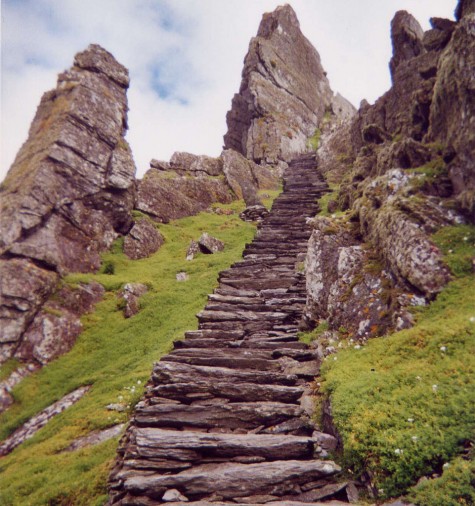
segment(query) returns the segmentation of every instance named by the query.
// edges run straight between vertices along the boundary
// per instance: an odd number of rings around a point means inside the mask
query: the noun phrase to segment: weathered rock
[[[133,476],[124,478],[124,489],[136,494],[146,493],[147,495],[163,493],[167,489],[171,487],[186,489],[187,496],[191,497],[216,491],[221,496],[226,499],[234,499],[259,493],[264,494],[276,489],[292,492],[295,486],[315,478],[332,475],[339,471],[339,467],[331,461],[294,461],[290,460],[256,464],[222,464],[214,468],[205,467],[191,469],[172,476]]]
[[[150,215],[155,220],[166,223],[171,220],[193,215],[205,210],[213,203],[230,203],[234,198],[222,177],[194,177],[180,176],[174,171],[166,172],[150,169],[138,185],[136,208]]]
[[[31,323],[39,309],[54,289],[58,280],[58,274],[38,267],[33,263],[25,259],[10,259],[8,260],[0,260],[1,295],[0,316],[0,362],[4,361],[13,355],[20,342],[25,331]]]
[[[475,85],[475,77],[472,70],[475,65],[475,14],[466,13],[463,18],[457,25],[450,42],[441,54],[434,90],[434,97],[431,104],[429,120],[430,124],[428,138],[442,142],[445,146],[452,146],[455,152],[455,157],[450,164],[449,173],[453,186],[454,191],[463,208],[470,214],[471,218],[475,221],[475,171],[473,161],[475,154],[475,107],[473,96]],[[472,1],[472,7],[475,12],[475,7]]]
[[[190,261],[194,259],[194,258],[200,251],[200,247],[197,241],[192,240],[187,250],[186,255],[186,260]]]
[[[224,243],[218,239],[211,236],[205,232],[199,237],[198,244],[201,252],[207,254],[213,254],[224,250]]]
[[[241,212],[239,216],[243,221],[252,222],[260,222],[269,215],[269,212],[265,206],[258,204],[259,205],[248,206],[245,210]]]
[[[189,279],[189,275],[185,272],[180,272],[176,274],[176,280],[180,282],[186,281]]]
[[[64,451],[74,451],[78,449],[99,444],[112,438],[120,435],[126,424],[119,424],[109,428],[98,431],[94,431],[87,435],[79,438],[73,441]]]
[[[188,500],[185,496],[175,489],[168,489],[162,497],[162,501],[167,502],[179,501],[183,501],[187,502]]]
[[[23,336],[21,344],[14,355],[23,360],[29,360],[34,359],[43,365],[70,350],[82,330],[82,325],[77,315],[69,310],[63,308],[60,304],[50,301],[45,304],[39,312]]]
[[[7,324],[2,328],[6,334],[5,343],[18,342],[46,299],[52,292],[59,275],[74,271],[89,272],[100,267],[100,252],[109,247],[118,234],[127,232],[132,224],[131,215],[135,192],[135,168],[129,148],[124,138],[127,121],[127,102],[128,72],[112,55],[97,45],[91,45],[87,50],[76,55],[74,65],[71,69],[59,75],[56,89],[44,94],[30,129],[28,139],[20,150],[0,189],[1,195],[0,254],[9,257],[1,263],[7,269],[2,286],[2,315]],[[52,315],[43,313],[35,319],[35,328],[27,335],[30,343],[18,348],[25,354],[25,347],[40,349],[42,339],[48,337],[49,343],[44,345],[41,361],[54,356],[66,340],[55,336],[56,344],[52,345],[51,338],[59,328]],[[20,285],[27,291],[19,309],[14,301]],[[61,324],[77,332],[77,324],[65,314]],[[15,352],[10,343],[6,356]]]
[[[34,372],[39,368],[38,364],[31,363],[19,367],[9,375],[9,377],[4,380],[0,382],[0,413],[6,410],[9,406],[13,404],[14,400],[11,394],[13,388],[25,378]]]
[[[171,169],[178,172],[183,171],[199,177],[200,175],[217,176],[222,175],[223,171],[223,163],[221,158],[214,158],[204,155],[198,155],[182,152],[175,152],[172,156],[169,164]]]
[[[123,311],[125,318],[129,318],[135,315],[140,311],[140,307],[139,298],[143,295],[148,291],[148,287],[146,285],[139,283],[127,283],[121,291],[118,296],[122,300],[124,304]]]
[[[6,455],[23,442],[30,438],[48,422],[51,418],[60,413],[81,399],[87,392],[90,388],[90,386],[83,386],[66,395],[61,399],[31,418],[0,444],[0,456]]]
[[[329,85],[318,54],[301,32],[295,13],[289,5],[285,5],[270,13],[264,15],[256,37],[252,39],[245,59],[240,92],[233,97],[231,110],[227,114],[228,131],[224,137],[225,149],[232,149],[257,162],[275,162],[279,160],[289,160],[293,155],[307,151],[307,139],[313,135],[327,108],[331,106],[333,94]]]
[[[123,248],[124,253],[130,258],[135,260],[138,259],[145,258],[156,252],[161,247],[164,242],[164,238],[149,219],[143,218],[136,221],[129,233],[125,236]]]
[[[391,36],[393,48],[393,56],[390,62],[390,69],[393,80],[395,72],[400,63],[408,60],[420,54],[425,50],[422,42],[423,34],[423,30],[418,22],[412,15],[405,11],[398,11],[391,22]]]
[[[222,152],[223,170],[227,183],[239,199],[243,198],[247,206],[260,204],[257,194],[257,183],[254,177],[254,173],[258,170],[253,162],[248,160],[235,150],[228,149]]]
[[[455,16],[458,21],[459,21],[464,17],[467,15],[475,13],[475,1],[473,0],[459,0],[457,6],[455,10]]]

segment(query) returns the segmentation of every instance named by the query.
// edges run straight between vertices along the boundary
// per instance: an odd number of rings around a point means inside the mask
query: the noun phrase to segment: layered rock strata
[[[256,36],[251,40],[248,52],[245,58],[240,89],[233,99],[231,109],[227,114],[227,122],[228,130],[224,137],[225,148],[233,149],[257,163],[276,163],[289,160],[297,154],[309,151],[308,139],[312,137],[326,114],[331,113],[344,116],[353,112],[352,106],[340,96],[334,97],[330,87],[318,53],[302,33],[295,13],[289,5],[285,5],[270,13],[264,14]]]
[[[170,162],[151,161],[151,168],[138,184],[137,209],[147,214],[159,223],[199,213],[215,203],[229,203],[236,199],[244,199],[248,206],[259,204],[258,190],[277,189],[280,183],[281,172],[274,166],[259,166],[232,149],[227,149],[218,158],[181,152],[177,152],[172,155]]]
[[[100,252],[108,248],[117,236],[128,232],[132,224],[131,211],[134,205],[135,185],[135,167],[129,147],[124,137],[127,126],[127,104],[126,93],[129,83],[128,72],[112,55],[97,45],[91,45],[87,50],[76,55],[73,67],[59,76],[57,87],[43,96],[29,132],[29,137],[19,152],[1,187],[0,262],[1,273],[0,342],[0,362],[15,355],[22,345],[26,331],[32,323],[38,327],[49,325],[39,313],[39,309],[54,290],[61,276],[71,271],[89,272],[100,267]],[[49,350],[48,356],[57,356],[55,350]],[[59,343],[62,351],[65,343]],[[79,325],[78,320],[70,325]]]
[[[460,224],[475,219],[475,187],[473,176],[474,144],[473,77],[474,14],[467,11],[458,22],[437,18],[431,18],[432,29],[424,33],[418,22],[405,11],[397,12],[391,24],[393,55],[390,63],[393,85],[373,106],[363,102],[356,116],[337,129],[324,132],[318,155],[321,170],[339,189],[333,211],[346,211],[338,216],[315,219],[307,262],[308,292],[307,315],[309,321],[327,321],[330,333],[323,334],[323,341],[329,337],[334,344],[342,327],[345,337],[361,340],[412,325],[409,306],[427,303],[437,295],[451,278],[451,273],[430,236],[443,226]]]
[[[305,302],[305,278],[301,266],[311,231],[305,221],[319,210],[315,200],[327,190],[316,169],[312,157],[293,161],[284,179],[284,191],[275,201],[270,214],[261,222],[255,240],[245,248],[242,260],[219,274],[219,285],[198,317],[199,330],[187,332],[184,340],[175,343],[175,349],[155,365],[145,398],[137,405],[133,418],[120,446],[118,459],[110,478],[110,504],[137,505],[170,503],[209,504],[261,504],[272,501],[283,504],[302,504],[336,496],[346,497],[347,482],[339,483],[333,478],[340,468],[324,457],[329,449],[335,449],[336,438],[318,431],[311,420],[313,406],[310,383],[318,370],[314,352],[295,338]]]

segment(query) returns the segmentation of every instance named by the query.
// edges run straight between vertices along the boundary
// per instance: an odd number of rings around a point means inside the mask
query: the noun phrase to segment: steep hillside
[[[136,180],[132,154],[126,142],[128,72],[109,52],[94,44],[76,56],[72,68],[59,75],[57,87],[44,95],[25,143],[1,186],[0,301],[0,502],[7,505],[90,504],[252,505],[299,506],[303,504],[380,504],[395,497],[418,506],[467,506],[475,504],[475,274],[475,0],[458,0],[454,20],[433,18],[426,33],[410,13],[399,10],[391,23],[391,88],[372,105],[363,100],[358,110],[331,89],[318,53],[301,32],[295,12],[288,4],[264,15],[244,61],[241,86],[228,111],[224,150],[218,158],[178,152],[168,161],[152,160],[144,179]],[[284,191],[269,210],[284,181]]]

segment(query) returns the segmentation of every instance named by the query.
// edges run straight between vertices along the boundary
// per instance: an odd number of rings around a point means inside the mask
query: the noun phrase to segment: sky
[[[139,178],[148,170],[150,159],[168,160],[175,150],[217,156],[221,153],[226,124],[225,118],[233,96],[239,89],[243,61],[251,38],[255,35],[262,15],[285,2],[276,0],[1,0],[1,154],[0,181],[4,177],[22,143],[27,139],[28,130],[43,92],[55,87],[57,74],[71,66],[75,54],[94,42],[100,44],[130,70],[131,84],[128,92],[129,112],[129,128],[127,139],[131,145]],[[334,92],[339,92],[357,107],[363,98],[372,103],[390,87],[388,63],[391,56],[390,21],[397,10],[406,10],[414,15],[424,29],[428,29],[430,16],[452,18],[457,0],[288,0],[296,12],[304,34],[318,50]]]

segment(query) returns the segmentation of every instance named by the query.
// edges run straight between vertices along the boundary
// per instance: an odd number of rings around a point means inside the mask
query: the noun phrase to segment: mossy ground
[[[106,479],[117,448],[117,438],[95,446],[71,452],[63,452],[76,437],[126,421],[134,405],[140,398],[154,362],[171,349],[173,340],[182,338],[185,330],[196,328],[195,314],[203,308],[207,296],[216,284],[218,272],[240,258],[245,243],[252,241],[254,226],[240,220],[237,213],[245,207],[241,201],[220,208],[234,209],[235,214],[229,215],[206,213],[158,226],[166,241],[158,252],[147,259],[132,261],[122,254],[119,241],[111,252],[103,255],[104,265],[113,265],[113,274],[69,275],[66,281],[71,284],[95,280],[103,284],[107,292],[95,311],[82,319],[84,329],[73,349],[21,383],[13,392],[15,404],[0,417],[0,438],[4,438],[32,416],[81,385],[92,385],[91,390],[75,405],[53,419],[31,439],[0,460],[0,505],[100,505],[106,501]],[[140,282],[149,285],[149,292],[141,298],[141,312],[126,320],[118,307],[117,291],[127,282]],[[185,260],[186,250],[191,240],[196,239],[205,231],[225,242],[225,250],[215,255],[200,255],[191,262]],[[127,410],[121,413],[105,409],[109,403],[123,403]],[[177,282],[175,276],[178,271],[186,271],[190,279],[185,282]],[[266,192],[272,196],[264,201],[268,205],[277,192]]]
[[[473,444],[475,433],[475,280],[472,270],[472,260],[475,255],[475,227],[470,226],[444,227],[433,238],[446,255],[446,260],[455,277],[433,303],[418,312],[416,325],[412,328],[391,335],[370,340],[367,345],[358,349],[350,347],[327,359],[321,368],[323,391],[331,397],[334,421],[343,439],[344,449],[341,457],[345,465],[357,472],[369,471],[375,489],[381,498],[404,494],[409,490],[411,499],[416,505],[425,506],[475,505],[475,465],[468,451]],[[414,486],[421,476],[432,477],[434,473],[441,476]]]

